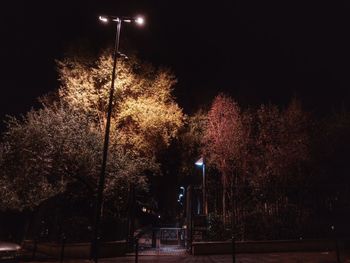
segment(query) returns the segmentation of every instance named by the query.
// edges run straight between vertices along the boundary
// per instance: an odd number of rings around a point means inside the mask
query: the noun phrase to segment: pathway
[[[277,253],[255,254],[238,254],[236,263],[336,263],[336,258],[335,253],[331,252],[296,252],[292,253]],[[139,263],[152,263],[150,262],[159,263],[231,263],[232,259],[230,255],[193,256],[189,255],[177,255],[167,256],[162,255],[158,256],[139,256]],[[131,263],[135,262],[135,258],[133,256],[124,257],[98,260],[101,263]],[[91,263],[87,260],[65,260],[64,263]],[[343,255],[341,263],[350,263],[350,258],[348,255],[345,259]]]

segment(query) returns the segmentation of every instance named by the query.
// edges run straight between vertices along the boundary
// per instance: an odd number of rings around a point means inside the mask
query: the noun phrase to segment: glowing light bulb
[[[103,16],[99,16],[99,20],[105,23],[109,22],[108,21],[108,18]]]
[[[140,25],[142,25],[146,22],[145,21],[143,17],[137,17],[135,20],[136,23]]]

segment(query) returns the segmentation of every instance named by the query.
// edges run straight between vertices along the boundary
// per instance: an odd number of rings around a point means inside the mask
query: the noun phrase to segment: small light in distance
[[[137,17],[135,20],[136,23],[140,25],[144,25],[145,21],[143,17]]]
[[[105,23],[109,22],[108,21],[108,18],[103,16],[99,16],[99,20]]]
[[[161,217],[159,214],[158,216],[159,220]]]

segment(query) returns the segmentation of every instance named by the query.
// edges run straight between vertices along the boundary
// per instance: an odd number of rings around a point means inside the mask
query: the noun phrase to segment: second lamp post
[[[109,139],[112,110],[113,106],[114,90],[114,86],[116,77],[117,65],[117,59],[120,55],[119,50],[119,41],[122,22],[130,23],[134,22],[141,25],[145,22],[142,17],[133,18],[127,17],[104,16],[100,16],[99,20],[105,23],[111,22],[115,22],[117,24],[116,29],[116,34],[114,47],[113,60],[113,67],[111,81],[111,85],[109,93],[108,109],[107,111],[106,126],[104,140],[102,162],[101,168],[101,172],[99,180],[96,203],[95,220],[93,237],[92,248],[92,256],[95,262],[98,263],[99,233],[101,214],[101,210],[103,198],[103,193],[105,181],[106,166],[107,162]]]
[[[207,216],[208,212],[208,208],[206,194],[206,182],[205,165],[204,158],[202,157],[196,161],[195,164],[195,165],[203,167],[202,168],[202,192],[203,198],[202,196],[203,202],[202,200],[203,206],[203,214]]]

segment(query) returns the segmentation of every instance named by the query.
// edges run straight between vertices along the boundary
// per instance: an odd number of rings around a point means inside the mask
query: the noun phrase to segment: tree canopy
[[[43,97],[42,109],[29,111],[22,119],[10,118],[1,143],[0,162],[1,174],[0,181],[1,207],[13,209],[32,209],[46,199],[67,190],[67,185],[80,181],[91,193],[95,191],[100,170],[108,97],[110,87],[112,67],[112,57],[106,50],[96,60],[68,57],[58,63],[58,67],[61,84],[57,97]],[[176,80],[169,70],[154,68],[152,65],[140,62],[135,56],[127,61],[119,61],[114,102],[107,169],[105,196],[119,198],[130,182],[144,189],[147,185],[145,171],[159,172],[156,156],[158,150],[168,146],[183,124],[184,115],[171,94]]]
[[[183,115],[182,111],[173,98],[172,93],[176,80],[169,70],[161,68],[157,69],[150,64],[142,63],[134,56],[126,60],[118,60],[113,113],[113,121],[114,129],[118,130],[117,139],[122,144],[137,153],[150,156],[155,154],[156,150],[163,146],[168,146],[172,138],[176,137],[177,132],[183,124]],[[100,126],[103,131],[104,129],[109,93],[111,83],[112,59],[110,52],[104,51],[96,61],[88,61],[71,58],[58,62],[60,78],[62,85],[59,91],[60,99],[66,102],[74,108],[81,110],[93,117]]]

